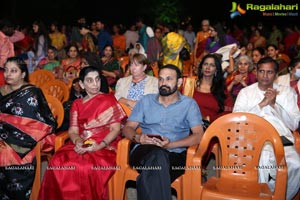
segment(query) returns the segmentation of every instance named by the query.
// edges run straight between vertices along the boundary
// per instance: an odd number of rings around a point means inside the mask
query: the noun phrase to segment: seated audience
[[[108,199],[108,182],[114,173],[117,167],[115,162],[116,158],[116,150],[117,144],[120,139],[121,122],[126,115],[116,100],[113,95],[100,93],[100,73],[97,68],[89,66],[82,69],[79,75],[80,81],[79,83],[81,88],[84,88],[87,94],[84,98],[76,99],[72,105],[70,115],[70,127],[68,131],[70,140],[55,153],[49,163],[46,171],[44,177],[39,195],[39,200],[48,199]],[[67,170],[56,170],[61,168]]]
[[[294,138],[292,132],[297,129],[299,125],[300,115],[299,109],[297,105],[297,96],[294,90],[290,87],[288,87],[274,83],[275,80],[279,71],[279,65],[275,60],[269,57],[265,57],[260,60],[257,65],[257,80],[258,82],[244,88],[239,92],[232,112],[247,112],[259,115],[271,123],[278,132],[279,135],[294,143]],[[300,158],[294,146],[295,145],[284,145],[285,156],[288,170],[288,175],[286,197],[287,200],[291,200],[299,190],[300,186]],[[261,166],[275,166],[281,164],[276,162],[274,155],[273,147],[268,143],[266,143],[261,153],[259,164]],[[272,191],[274,190],[276,179],[276,172],[277,168],[272,168],[270,169],[259,169],[259,182],[267,183]]]
[[[129,67],[131,75],[119,79],[116,85],[115,94],[116,99],[131,108],[133,108],[138,100],[140,100],[144,95],[152,93],[158,93],[158,80],[156,77],[150,76],[145,73],[145,71],[147,68],[147,59],[145,55],[137,53],[133,55],[132,62],[131,62]]]
[[[56,122],[53,116],[46,100],[41,90],[33,85],[28,84],[28,74],[27,64],[21,59],[17,57],[9,57],[4,66],[4,77],[7,83],[0,88],[0,159],[0,174],[1,179],[0,190],[0,199],[18,199],[22,200],[29,199],[35,175],[36,165],[36,159],[35,148],[38,141],[45,141],[45,137],[53,133],[56,127]]]
[[[138,199],[171,199],[171,183],[178,177],[184,173],[184,169],[186,161],[186,153],[187,147],[198,144],[203,134],[201,113],[197,104],[192,98],[182,95],[178,90],[182,83],[181,73],[178,67],[169,64],[162,67],[159,72],[159,94],[148,94],[138,101],[131,113],[122,132],[127,138],[136,143],[130,155],[130,165],[138,169],[139,175],[136,181]],[[142,129],[142,134],[140,135],[135,132],[139,125]],[[151,137],[151,134],[158,134],[162,138]],[[147,168],[153,168],[154,166],[158,168],[157,170],[147,170]],[[183,170],[178,170],[179,167]]]

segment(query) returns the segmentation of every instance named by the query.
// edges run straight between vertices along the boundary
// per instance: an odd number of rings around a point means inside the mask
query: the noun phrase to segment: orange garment
[[[123,34],[121,35],[114,35],[112,36],[113,44],[114,49],[118,52],[122,54],[123,53],[125,52],[126,48],[126,39],[124,35]]]

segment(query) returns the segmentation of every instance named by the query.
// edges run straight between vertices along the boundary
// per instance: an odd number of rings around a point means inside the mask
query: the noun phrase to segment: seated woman
[[[253,72],[252,74],[253,66],[252,59],[246,55],[242,55],[237,58],[235,64],[235,71],[227,76],[226,81],[226,82],[227,89],[230,93],[232,96],[234,102],[236,98],[241,89],[256,82],[256,76]]]
[[[57,53],[58,53],[56,48],[52,46],[50,46],[49,45],[47,53],[48,52],[47,56],[41,59],[38,64],[36,70],[39,69],[44,69],[48,70],[53,71],[54,68],[60,65],[60,63],[57,59]]]
[[[97,68],[89,66],[82,69],[79,75],[80,80],[79,85],[84,88],[87,94],[84,98],[76,99],[72,105],[70,115],[70,127],[68,131],[70,139],[70,141],[60,148],[54,155],[49,163],[46,171],[44,177],[39,195],[39,200],[58,199],[62,200],[65,199],[95,199],[108,200],[108,182],[117,167],[115,162],[116,158],[116,151],[117,144],[121,137],[120,134],[121,122],[126,115],[116,100],[113,95],[100,93],[100,74]],[[56,170],[58,169],[67,169],[65,170]]]
[[[0,88],[0,133],[0,172],[1,176],[0,193],[0,199],[29,199],[35,175],[36,164],[35,149],[36,144],[55,131],[56,126],[56,122],[53,116],[46,100],[41,90],[34,86],[28,84],[28,72],[27,65],[22,59],[15,57],[7,58],[4,68],[4,77],[7,83]]]
[[[145,73],[145,71],[147,68],[147,59],[145,55],[143,54],[137,53],[133,55],[131,64],[130,64],[129,68],[131,75],[123,78],[119,79],[116,85],[115,94],[115,96],[118,101],[123,103],[129,107],[132,108],[134,107],[136,103],[143,95],[153,93],[158,93],[158,80],[156,77],[150,76]]]
[[[196,101],[202,113],[203,117],[209,117],[211,123],[212,122],[219,117],[228,113],[232,112],[233,104],[232,99],[226,88],[222,70],[221,61],[218,55],[214,54],[208,54],[203,57],[200,63],[198,69],[198,78],[188,78],[185,82],[183,90],[183,94],[193,97]]]
[[[67,51],[68,58],[63,59],[61,62],[59,69],[58,77],[59,79],[64,81],[67,85],[68,84],[75,78],[79,76],[78,75],[80,70],[81,61],[81,58],[79,54],[79,51],[77,46],[73,44],[72,44],[68,46]]]
[[[115,90],[115,86],[118,79],[123,76],[123,71],[119,63],[119,62],[114,55],[114,49],[112,45],[106,45],[104,48],[104,54],[101,58],[101,60],[103,64],[103,68],[102,73],[106,78],[108,82],[109,87],[114,90]]]

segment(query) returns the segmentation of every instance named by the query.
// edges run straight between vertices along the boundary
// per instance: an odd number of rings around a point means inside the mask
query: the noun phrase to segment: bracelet
[[[103,143],[104,143],[105,147],[109,146],[107,142],[104,140],[100,141]]]
[[[76,145],[77,140],[80,140],[79,136],[78,139],[77,137],[74,141],[73,139],[73,144]]]

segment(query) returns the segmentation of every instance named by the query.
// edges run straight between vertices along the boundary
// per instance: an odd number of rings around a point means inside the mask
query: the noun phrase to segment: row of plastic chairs
[[[286,186],[287,182],[287,170],[283,146],[280,138],[277,132],[269,122],[262,118],[256,115],[248,113],[231,113],[217,119],[208,127],[199,145],[189,147],[187,152],[186,169],[185,173],[174,181],[171,186],[177,191],[177,200],[184,199],[274,199],[285,199],[286,188],[281,186]],[[109,198],[113,200],[116,199],[127,199],[125,192],[125,186],[127,181],[131,180],[135,181],[138,175],[137,171],[130,167],[128,160],[130,148],[130,140],[123,138],[118,145],[116,163],[121,169],[117,170],[109,182]],[[260,153],[264,144],[266,141],[271,142],[274,148],[276,157],[277,165],[281,167],[277,169],[277,179],[274,192],[271,191],[266,183],[258,183],[258,170],[254,170],[258,165]],[[218,143],[214,146],[213,153],[216,158],[216,164],[217,176],[209,178],[207,182],[202,182],[202,169],[203,171],[202,161],[208,150],[212,140],[217,139]],[[57,136],[55,143],[55,151],[59,149],[65,142],[68,138],[68,133],[65,132]],[[131,111],[126,105],[121,104],[128,117]]]
[[[70,87],[62,81],[57,79],[55,79],[54,75],[51,71],[40,69],[42,70],[37,70],[30,74],[29,77],[29,82],[34,85],[40,87],[45,95],[51,95],[57,98],[62,102],[68,101],[69,97]]]

